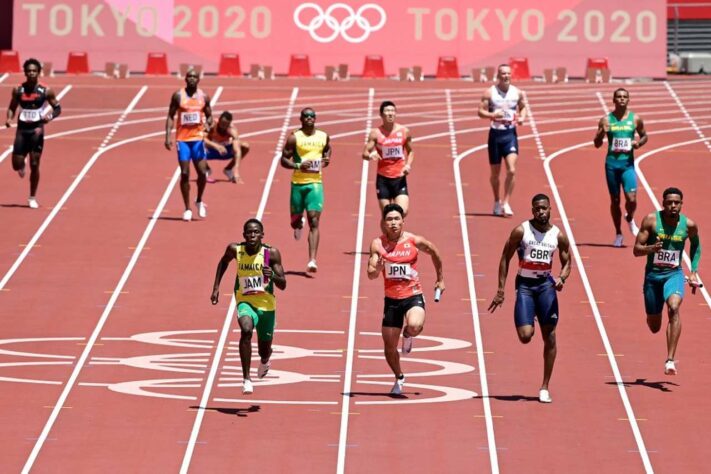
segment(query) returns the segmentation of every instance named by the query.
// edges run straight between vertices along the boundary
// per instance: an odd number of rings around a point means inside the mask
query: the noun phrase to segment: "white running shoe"
[[[500,202],[498,201],[496,201],[494,205],[493,211],[493,215],[498,216],[503,216],[503,210]]]
[[[621,234],[617,234],[613,243],[613,246],[618,248],[623,246],[623,235]]]
[[[403,336],[403,339],[402,346],[401,350],[402,354],[408,354],[411,352],[413,345],[413,337]]]
[[[665,375],[677,375],[677,371],[674,360],[667,360],[665,363],[665,369],[664,371]]]
[[[391,395],[401,395],[403,391],[404,388],[405,378],[403,374],[402,378],[396,378],[396,381],[392,388],[390,392]]]
[[[260,364],[258,368],[258,378],[261,379],[265,377],[269,371],[271,365],[270,361],[265,362],[267,363],[261,363],[260,361]]]
[[[514,214],[511,207],[510,207],[509,203],[504,203],[502,207],[504,215],[509,216],[513,216]]]
[[[189,210],[185,210],[182,217],[182,220],[187,221],[191,221],[192,219],[192,211],[188,209]]]
[[[551,403],[552,399],[548,390],[546,389],[541,389],[539,392],[539,402],[544,403]]]
[[[631,220],[627,220],[627,216],[626,214],[625,219],[629,227],[629,229],[633,236],[637,236],[638,232],[639,234],[639,229],[633,219]]]
[[[225,168],[223,171],[228,180],[233,183],[236,183],[236,177],[235,177],[233,169],[229,169]]]
[[[301,237],[303,228],[305,221],[304,217],[302,215],[301,220],[301,227],[297,228],[294,229],[294,239],[298,241]]]
[[[206,218],[207,216],[207,207],[205,203],[201,201],[196,201],[196,205],[198,210],[198,216],[201,218]]]
[[[310,260],[307,264],[307,271],[311,273],[316,273],[318,269],[317,265],[315,260]]]
[[[38,209],[39,207],[39,205],[37,201],[34,197],[30,197],[28,200],[28,206],[32,209]]]
[[[252,394],[254,390],[253,389],[253,385],[251,380],[244,380],[243,382],[243,386],[242,393],[245,394]]]

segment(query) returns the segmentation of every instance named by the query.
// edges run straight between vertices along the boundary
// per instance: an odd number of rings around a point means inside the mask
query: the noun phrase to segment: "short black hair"
[[[663,199],[666,199],[667,195],[671,194],[675,194],[679,195],[681,199],[683,199],[683,195],[682,191],[678,188],[674,187],[669,187],[664,190],[663,195]]]
[[[537,193],[539,194],[534,195],[531,202],[533,204],[538,201],[543,200],[545,200],[549,202],[550,204],[550,198],[546,195],[541,193]]]
[[[230,121],[234,120],[233,119],[233,115],[228,111],[223,111],[220,116],[219,119],[225,118],[226,119]]]
[[[35,65],[38,69],[38,71],[42,72],[42,65],[38,59],[34,58],[28,58],[23,64],[23,71],[27,70],[28,66],[33,65]]]
[[[311,107],[304,107],[300,112],[300,117],[304,117],[305,113],[308,111],[312,112],[315,116],[316,113],[315,110]]]
[[[621,88],[621,87],[617,89],[613,92],[613,99],[614,99],[617,93],[620,92],[626,92],[629,98],[629,90],[628,92],[625,88]]]
[[[245,222],[243,227],[243,231],[247,231],[247,226],[251,224],[255,224],[258,225],[262,233],[265,230],[261,221],[255,218],[250,218]]]
[[[387,215],[387,214],[393,211],[400,213],[401,217],[405,218],[404,217],[404,212],[403,208],[399,205],[395,203],[391,203],[386,205],[383,209],[382,214],[384,220]]]
[[[394,102],[388,100],[381,102],[379,110],[381,115],[382,115],[385,108],[391,106],[396,109]]]

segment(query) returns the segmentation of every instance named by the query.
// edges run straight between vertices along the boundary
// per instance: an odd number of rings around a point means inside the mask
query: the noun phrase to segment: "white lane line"
[[[691,126],[709,150],[711,152],[711,144],[700,129],[695,120],[691,116],[682,102],[668,81],[664,81],[664,84],[680,110],[686,118]]]
[[[598,100],[606,115],[610,113],[609,109],[606,102],[605,102],[601,92],[597,91],[596,94]]]
[[[9,73],[4,73],[4,74],[0,76],[0,83],[4,82],[9,76]]]
[[[94,164],[106,149],[98,150],[85,165],[69,187],[40,226],[11,267],[0,282],[0,290],[4,288],[10,279],[35,245],[49,225],[54,219]],[[137,94],[123,113],[122,117],[130,113],[147,88],[145,85]]]
[[[545,160],[545,153],[537,126],[535,119],[534,121],[533,113],[532,109],[528,100],[528,96],[524,96],[524,100],[528,111],[528,115],[529,123],[539,155],[541,160]]]
[[[367,196],[367,187],[369,162],[362,159],[362,164],[357,231],[355,249],[351,301],[348,331],[347,351],[342,403],[337,462],[337,474],[345,473],[345,463],[348,429],[348,423],[352,385],[352,374],[354,359],[358,300],[361,269],[362,265],[360,252],[363,247],[365,211]],[[365,139],[366,143],[372,127],[372,114],[375,89],[370,87],[368,95],[368,103],[366,116]]]
[[[541,157],[544,161],[544,169],[561,217],[562,222],[570,242],[570,247],[574,256],[575,262],[583,283],[587,297],[611,367],[619,393],[625,409],[646,473],[651,474],[653,470],[649,456],[630,402],[608,337],[600,314],[596,299],[594,295],[584,266],[577,247],[575,238],[553,175],[549,163],[558,156],[575,149],[590,145],[590,140],[586,142],[559,150],[549,156],[545,156],[545,151],[541,149]],[[529,107],[529,115],[531,124],[536,123],[532,111]],[[535,131],[533,136],[540,135]]]
[[[236,305],[236,301],[233,294],[225,317],[219,339],[200,401],[190,436],[187,445],[180,471],[181,474],[187,473],[191,462],[200,429],[209,400],[229,332],[229,328]],[[261,220],[271,187],[277,165],[281,155],[293,110],[300,88],[295,87],[292,91],[273,160],[263,191],[256,218]]]
[[[130,273],[138,258],[140,251],[144,246],[154,222],[152,221],[143,236],[127,268],[113,293],[98,323],[88,341],[58,399],[22,470],[23,474],[29,473],[49,433],[68,397],[95,343],[104,324]],[[13,267],[0,284],[1,289],[22,260],[47,226],[61,208],[96,160],[105,152],[126,142],[124,141],[99,150],[92,157],[63,196],[35,235]],[[124,116],[130,113],[147,88],[143,86],[123,113]],[[159,214],[158,208],[154,214],[154,221]],[[167,200],[169,192],[163,196],[163,201]],[[177,180],[178,175],[173,178]]]
[[[481,331],[474,278],[473,266],[471,255],[470,239],[466,219],[466,212],[462,182],[460,164],[465,155],[459,156],[457,148],[455,129],[451,105],[451,95],[450,90],[446,90],[446,97],[451,147],[455,180],[460,223],[467,274],[467,279],[471,311],[476,343],[482,401],[485,417],[491,472],[495,474],[499,473],[498,457],[490,401],[484,354],[483,339]]]
[[[100,145],[98,150],[101,150],[106,147],[106,146],[116,133],[123,123],[128,114],[126,110],[118,119],[112,127]],[[144,85],[139,92],[137,97],[140,98],[145,92],[148,88],[148,86]],[[134,99],[135,103],[139,100]]]

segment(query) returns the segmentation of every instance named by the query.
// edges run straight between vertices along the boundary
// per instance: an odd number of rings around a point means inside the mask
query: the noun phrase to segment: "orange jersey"
[[[178,110],[178,116],[176,126],[176,141],[194,141],[203,140],[204,136],[204,110],[206,103],[204,92],[199,88],[193,96],[188,96],[184,88],[179,91],[180,99],[180,104]]]
[[[419,250],[417,248],[412,234],[405,233],[403,239],[397,243],[390,242],[385,235],[380,237],[381,244],[386,254],[382,255],[385,265],[383,270],[385,293],[385,297],[396,299],[403,299],[423,293],[416,267]]]
[[[396,178],[402,176],[404,167],[406,163],[407,153],[405,146],[407,139],[406,127],[396,124],[392,132],[389,133],[381,127],[378,128],[378,136],[376,144],[376,149],[381,158],[378,162],[377,170],[377,174],[389,178]]]

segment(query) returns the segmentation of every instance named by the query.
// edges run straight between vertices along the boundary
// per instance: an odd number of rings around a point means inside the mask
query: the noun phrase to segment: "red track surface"
[[[591,143],[598,117],[604,114],[596,92],[608,102],[614,87],[577,84],[526,87],[540,138],[539,148],[528,124],[519,130],[521,149],[513,219],[492,218],[486,152],[486,123],[474,117],[482,87],[456,81],[407,85],[376,81],[339,83],[219,81],[210,77],[200,85],[212,94],[222,87],[216,110],[232,109],[241,133],[253,146],[241,169],[246,184],[217,183],[206,190],[209,218],[184,224],[179,193],[174,186],[175,156],[162,148],[162,132],[169,94],[181,84],[172,80],[136,78],[120,82],[86,77],[62,77],[48,81],[57,90],[73,85],[62,102],[65,115],[48,126],[37,212],[25,207],[28,182],[16,178],[6,157],[0,194],[0,278],[10,276],[0,293],[3,330],[0,342],[1,472],[20,472],[24,466],[38,472],[174,472],[186,467],[193,472],[645,472],[678,472],[704,472],[711,378],[704,335],[711,322],[708,303],[701,294],[687,296],[682,309],[683,333],[678,352],[680,375],[664,376],[664,334],[652,335],[646,329],[641,291],[643,260],[632,257],[629,234],[625,250],[608,247],[613,237],[603,173],[603,156]],[[387,396],[392,380],[381,352],[382,282],[367,280],[363,252],[379,231],[371,165],[361,216],[361,150],[367,124],[368,90],[373,87],[375,106],[388,97],[398,104],[398,117],[415,135],[416,160],[410,182],[412,209],[406,228],[432,239],[443,252],[447,292],[440,303],[429,302],[426,329],[403,364],[407,375],[406,400]],[[511,318],[514,296],[511,277],[506,305],[493,316],[485,312],[495,288],[499,252],[512,227],[526,218],[531,195],[559,191],[553,208],[560,226],[563,205],[580,257],[560,299],[559,352],[551,386],[554,404],[542,405],[536,400],[542,369],[541,342],[519,345]],[[228,312],[231,273],[222,286],[224,297],[216,308],[208,303],[215,265],[227,243],[241,238],[242,222],[256,214],[264,197],[266,240],[281,249],[288,276],[288,290],[280,294],[273,371],[250,397],[242,396],[235,320]],[[325,176],[326,199],[317,277],[305,277],[306,241],[294,242],[288,224],[289,173],[279,167],[272,181],[269,174],[294,86],[299,88],[293,108],[315,107],[319,125],[331,135],[335,157]],[[655,196],[672,184],[685,190],[685,210],[705,231],[711,224],[703,182],[711,173],[708,147],[700,141],[651,155],[639,164]],[[631,85],[632,108],[644,117],[651,139],[638,158],[658,148],[699,138],[663,83]],[[687,81],[671,84],[702,134],[709,134],[708,104],[696,92],[709,84]],[[653,202],[640,187],[638,217],[653,209]],[[13,142],[13,130],[0,130],[0,151]],[[434,278],[427,258],[420,264],[427,287]],[[452,136],[446,101],[446,88],[452,90]],[[124,113],[143,85],[149,86],[129,113]],[[1,97],[18,78],[13,76],[0,85]],[[611,360],[619,367],[623,389],[619,390]],[[459,170],[464,209],[460,209],[457,196]],[[465,247],[460,219],[463,210],[468,241]],[[361,246],[357,247],[360,220],[365,224]],[[549,180],[540,154],[550,158]],[[478,320],[482,347],[475,343]],[[464,255],[471,249],[472,269]],[[615,356],[608,357],[606,337]],[[216,378],[208,376],[215,361]]]

